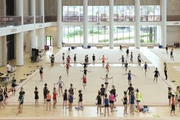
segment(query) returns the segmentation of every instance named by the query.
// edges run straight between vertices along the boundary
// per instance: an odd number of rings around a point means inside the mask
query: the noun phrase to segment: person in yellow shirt
[[[136,98],[137,108],[139,111],[140,107],[139,103],[140,103],[142,97],[140,91],[139,93],[139,89],[136,89]]]

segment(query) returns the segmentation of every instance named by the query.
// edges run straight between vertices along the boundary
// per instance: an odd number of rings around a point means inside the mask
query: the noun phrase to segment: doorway
[[[53,45],[53,41],[52,36],[46,36],[46,45],[48,46],[52,46]]]

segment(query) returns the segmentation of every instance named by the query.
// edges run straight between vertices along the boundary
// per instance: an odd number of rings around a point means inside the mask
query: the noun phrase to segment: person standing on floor
[[[97,103],[97,114],[100,112],[101,115],[101,105],[102,101],[101,97],[101,93],[102,92],[98,91],[98,94],[96,98],[97,102],[96,105]]]
[[[134,76],[137,77],[135,75],[131,73],[131,70],[130,69],[128,73],[123,74],[123,76],[126,75],[128,76],[128,84],[131,84],[132,76]],[[131,75],[133,75],[131,76]]]
[[[105,94],[104,105],[104,116],[106,116],[106,113],[109,117],[109,100],[107,96],[107,94]],[[107,110],[107,114],[106,112]]]
[[[55,58],[53,53],[50,57],[49,55],[51,63],[51,67],[53,67],[54,66]]]
[[[77,58],[75,53],[74,56],[74,67],[77,63],[77,60],[76,62]]]
[[[173,60],[174,60],[174,55],[173,54],[174,50],[172,49],[171,48],[170,55],[170,59]]]
[[[3,90],[1,91],[0,89],[0,110],[2,105],[3,108],[5,108],[3,100],[4,100]]]
[[[93,54],[92,59],[94,65],[95,63],[95,54]]]
[[[131,112],[134,116],[134,107],[135,99],[134,92],[131,92],[130,99],[130,114]]]
[[[111,112],[113,112],[114,107],[114,103],[115,99],[113,93],[113,91],[110,91],[109,100]]]
[[[166,53],[168,56],[168,45],[166,45]]]
[[[39,81],[43,81],[43,68],[42,65],[39,69],[40,78],[41,80]]]
[[[105,78],[103,78],[101,77],[102,80],[105,80],[105,89],[107,90],[109,82],[108,81],[109,79],[113,79],[113,77],[111,77],[109,78],[107,73]]]
[[[49,108],[49,111],[51,111],[51,97],[49,89],[46,95],[46,101],[47,99],[46,106],[46,112]]]
[[[164,62],[164,71],[165,79],[166,81],[168,77],[167,74],[167,68],[168,70],[166,62]]]
[[[129,104],[130,102],[131,93],[134,91],[134,88],[133,88],[131,83],[130,82],[128,89],[127,90],[129,97]]]
[[[169,99],[168,103],[169,101],[169,107],[171,104],[172,93],[171,89],[172,91],[171,87],[168,87],[168,101]]]
[[[11,73],[11,68],[12,68],[9,61],[8,63],[7,61],[7,75],[10,75]]]
[[[143,67],[145,71],[145,77],[147,72],[148,67],[150,69],[147,63],[146,61]]]
[[[57,98],[57,94],[55,86],[53,89],[53,106],[54,110],[56,108]]]
[[[139,104],[141,100],[142,96],[140,92],[139,93],[139,89],[136,89],[136,99],[137,109],[140,110],[140,105]]]
[[[67,108],[67,100],[68,98],[67,93],[67,89],[64,90],[63,99],[63,109],[66,108]]]
[[[58,89],[59,95],[60,97],[60,92],[63,96],[63,86],[65,86],[64,82],[62,81],[62,77],[60,75],[59,78],[58,82],[53,85],[58,85]]]
[[[16,82],[16,80],[14,76],[11,82],[12,91],[12,95],[15,95],[16,89],[16,85],[17,87]]]
[[[174,113],[174,116],[176,116],[175,109],[175,99],[173,94],[172,94],[171,107],[171,115],[172,117]]]
[[[124,108],[124,114],[122,115],[128,115],[127,110],[127,106],[128,102],[127,97],[127,93],[128,92],[124,91],[124,97],[120,100],[123,102]]]
[[[38,101],[39,97],[38,92],[39,94],[38,89],[39,88],[35,87],[34,96],[35,94],[34,100],[35,98],[35,107],[39,107],[39,105]]]
[[[48,96],[46,96],[48,92],[47,83],[45,83],[44,86],[43,90],[44,100],[44,104],[46,104],[47,98],[46,97]]]
[[[154,72],[155,74],[154,73],[154,78],[153,82],[157,81],[156,82],[157,84],[158,78],[160,75],[160,74],[157,67],[156,68]]]

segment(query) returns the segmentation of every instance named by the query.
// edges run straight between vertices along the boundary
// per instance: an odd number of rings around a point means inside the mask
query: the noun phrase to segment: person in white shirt
[[[7,62],[7,74],[9,75],[11,72],[11,67],[10,62]]]
[[[53,85],[57,85],[58,83],[59,89],[59,97],[60,95],[60,90],[61,92],[63,97],[63,86],[65,86],[64,82],[61,80],[61,76],[59,76],[59,81]]]

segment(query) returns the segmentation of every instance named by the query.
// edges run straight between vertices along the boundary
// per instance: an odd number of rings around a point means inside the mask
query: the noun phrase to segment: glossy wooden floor
[[[0,113],[0,119],[6,119],[4,118],[11,119],[57,119],[61,118],[66,119],[71,119],[75,117],[77,118],[75,119],[92,119],[89,117],[93,117],[95,119],[104,119],[104,115],[97,115],[96,112],[96,107],[93,105],[86,105],[85,103],[85,107],[84,111],[76,111],[74,108],[72,112],[70,112],[67,110],[62,108],[61,104],[58,104],[56,109],[52,109],[51,111],[47,111],[45,110],[45,106],[41,103],[40,102],[40,107],[36,108],[32,105],[27,105],[25,104],[23,109],[23,113],[21,114],[16,115],[17,111],[17,106],[15,105],[7,105],[5,109],[1,108]],[[117,107],[118,111],[111,114],[110,115],[109,117],[105,117],[107,119],[160,119],[176,119],[180,118],[180,113],[177,107],[177,116],[170,117],[170,107],[167,105],[156,105],[150,106],[151,113],[137,113],[134,115],[123,116],[123,109],[122,105],[121,105]],[[23,74],[26,74],[33,73],[32,71],[36,70],[39,65],[47,66],[51,65],[47,62],[49,62],[49,55],[53,53],[54,54],[59,53],[57,52],[61,51],[55,48],[51,49],[44,54],[43,59],[42,61],[34,63],[30,63],[29,56],[28,52],[24,57],[25,65],[21,67],[18,67],[16,72],[15,72],[17,81],[18,80],[26,78],[30,77]],[[164,59],[161,59],[160,55],[154,53],[150,50],[145,48],[141,48],[140,51],[152,64],[150,66],[157,66],[163,79],[163,67]],[[177,70],[179,69],[174,69],[174,67],[179,66],[180,66],[180,59],[178,64],[178,62],[174,63],[168,62],[168,75],[169,77],[168,82],[175,80],[173,83],[175,86],[180,85],[180,81],[178,79],[180,76],[180,71]],[[175,56],[180,56],[178,53],[180,53],[180,49],[175,49]],[[6,72],[6,68],[5,66],[0,68],[0,71],[4,73]],[[15,64],[15,60],[11,60],[11,65]],[[112,64],[112,67],[116,67],[116,64]],[[81,53],[83,51],[82,47],[77,49],[82,49]],[[68,48],[64,48],[65,51]],[[158,50],[158,47],[154,49]],[[84,99],[89,99],[88,97]],[[105,49],[109,49],[107,48],[102,48]],[[144,77],[144,74],[141,75]],[[96,48],[92,48],[93,50]],[[114,48],[117,49],[118,52],[118,48]],[[135,64],[132,66],[136,66]],[[135,48],[130,48],[133,49]],[[34,85],[33,88],[34,90]]]

